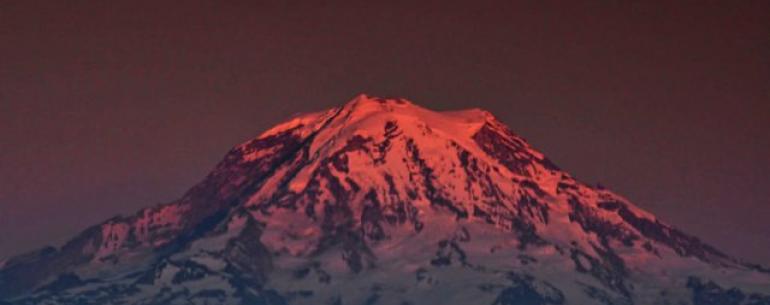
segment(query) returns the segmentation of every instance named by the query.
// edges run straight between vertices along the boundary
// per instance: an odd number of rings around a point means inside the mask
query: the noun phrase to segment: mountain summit
[[[662,222],[614,192],[582,183],[563,171],[486,111],[476,109],[451,112],[434,112],[403,99],[387,99],[360,95],[341,107],[295,117],[232,149],[207,177],[177,201],[111,219],[86,230],[60,248],[46,248],[9,259],[0,268],[0,304],[108,304],[500,304],[770,304],[770,270],[744,263]]]

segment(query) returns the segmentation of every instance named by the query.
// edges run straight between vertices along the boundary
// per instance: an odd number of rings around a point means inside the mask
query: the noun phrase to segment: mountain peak
[[[378,121],[376,125],[385,123],[389,121],[396,122],[400,120],[405,120],[414,123],[419,120],[424,125],[439,128],[443,127],[451,129],[451,125],[457,125],[450,133],[458,132],[467,135],[480,126],[488,123],[498,129],[507,129],[504,124],[500,122],[488,111],[478,108],[450,111],[434,111],[421,106],[404,98],[382,98],[364,94],[360,94],[341,106],[323,111],[296,115],[285,121],[262,133],[258,138],[263,138],[283,132],[290,129],[299,128],[307,132],[314,130],[324,122],[335,126],[335,122],[325,121],[335,116],[337,125],[343,124],[347,126],[361,129],[365,127],[358,122]]]
[[[474,120],[479,122],[488,120],[496,122],[496,118],[488,111],[478,108],[472,108],[454,111],[444,111],[438,112],[423,107],[407,99],[398,97],[388,98],[378,97],[362,93],[358,95],[346,104],[342,108],[356,109],[356,111],[371,112],[387,112],[410,113],[416,115],[422,115],[426,112],[445,114],[449,120],[451,116],[457,119]]]
[[[354,104],[364,104],[368,103],[383,104],[387,104],[391,103],[404,105],[405,104],[413,104],[412,102],[404,98],[398,97],[380,97],[364,93],[362,93],[357,95],[347,103],[347,105]]]

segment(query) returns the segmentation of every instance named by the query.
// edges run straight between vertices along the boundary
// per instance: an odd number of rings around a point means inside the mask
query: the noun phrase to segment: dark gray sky
[[[50,243],[57,244],[87,227],[116,214],[175,199],[205,175],[230,147],[254,136],[293,113],[317,110],[341,104],[359,93],[405,97],[434,110],[482,107],[493,113],[564,168],[586,182],[601,182],[667,221],[738,257],[770,265],[770,1],[586,1],[467,2],[419,1],[369,3],[316,1],[312,6],[298,1],[184,1],[175,3],[151,1],[1,1],[0,6],[0,256],[6,256]]]

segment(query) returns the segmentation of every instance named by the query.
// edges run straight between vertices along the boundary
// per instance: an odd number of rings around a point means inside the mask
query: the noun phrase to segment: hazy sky
[[[447,1],[318,2],[312,5],[297,1],[180,1],[161,3],[157,1],[11,1],[0,1],[0,256],[7,256],[49,243],[58,244],[87,227],[110,217],[177,198],[206,174],[228,149],[294,113],[312,111],[338,105],[361,93],[403,97],[437,110],[479,107],[489,110],[562,167],[587,183],[600,182],[667,221],[731,254],[770,266],[770,23],[770,1],[586,1],[594,4],[577,4],[573,1],[473,2],[451,4]]]

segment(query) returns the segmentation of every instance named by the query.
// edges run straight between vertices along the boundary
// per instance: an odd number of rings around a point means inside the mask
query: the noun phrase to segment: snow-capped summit
[[[203,181],[175,202],[141,210],[132,216],[116,217],[88,229],[59,249],[47,248],[10,259],[0,268],[0,300],[19,304],[770,304],[770,275],[766,269],[741,262],[664,223],[617,194],[576,181],[484,109],[446,112],[431,111],[404,99],[389,99],[360,95],[341,107],[295,117],[232,149]]]

